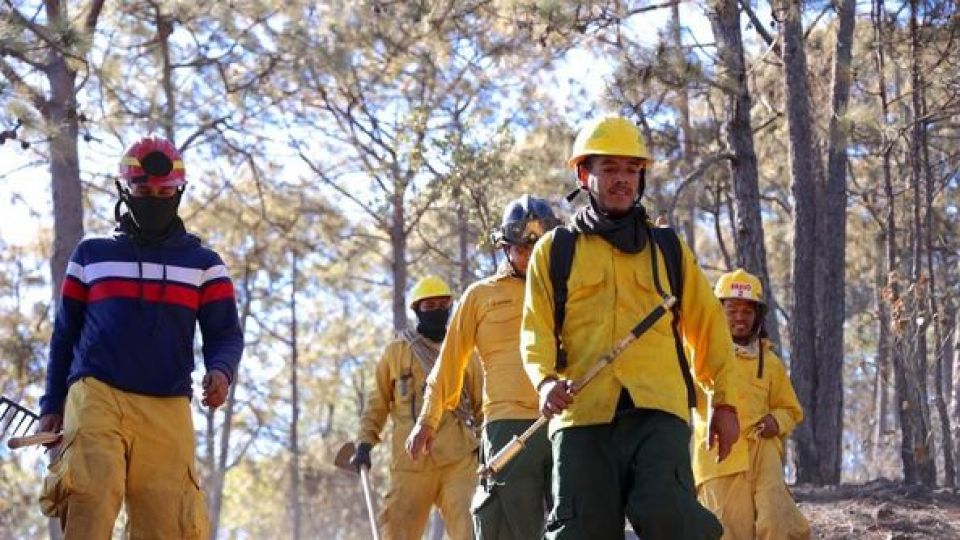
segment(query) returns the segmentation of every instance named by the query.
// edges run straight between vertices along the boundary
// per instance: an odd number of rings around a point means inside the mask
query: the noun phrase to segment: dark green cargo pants
[[[528,540],[542,538],[546,514],[549,509],[552,464],[546,426],[528,440],[525,447],[507,466],[484,485],[480,485],[472,505],[477,540]],[[488,459],[532,424],[533,420],[499,420],[488,423],[483,430],[483,456]]]
[[[552,439],[554,469],[552,490],[555,504],[548,521],[546,538],[553,540],[619,540],[624,538],[624,518],[628,519],[642,540],[713,540],[721,537],[722,528],[716,517],[697,502],[693,482],[689,449],[691,430],[682,419],[662,411],[636,409],[619,415],[610,424],[564,428],[555,433]]]

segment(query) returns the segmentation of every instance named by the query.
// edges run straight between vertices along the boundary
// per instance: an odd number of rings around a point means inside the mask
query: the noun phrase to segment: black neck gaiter
[[[140,231],[147,235],[154,236],[166,232],[177,216],[177,211],[181,198],[179,194],[166,198],[146,197],[127,197],[125,201]]]
[[[588,205],[581,208],[573,217],[573,227],[583,234],[598,234],[619,250],[628,253],[639,253],[645,247],[649,233],[646,212],[642,205],[636,204],[625,215],[613,218],[599,210],[592,195]]]
[[[119,229],[131,237],[138,246],[147,247],[158,245],[170,238],[185,232],[185,228],[182,221],[179,217],[175,216],[165,229],[156,233],[151,233],[141,230],[137,224],[134,217],[128,212],[119,217]]]
[[[418,319],[417,330],[420,334],[435,342],[439,343],[443,341],[446,331],[446,326],[450,311],[449,308],[426,311],[417,310],[416,313]]]

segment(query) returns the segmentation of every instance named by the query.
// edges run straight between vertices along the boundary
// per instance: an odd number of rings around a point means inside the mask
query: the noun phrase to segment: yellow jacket
[[[744,354],[738,351],[734,364],[737,390],[732,396],[732,404],[737,408],[741,431],[740,436],[727,459],[720,463],[716,463],[716,449],[707,452],[706,445],[708,413],[704,396],[699,397],[695,418],[693,471],[697,485],[710,479],[746,471],[749,467],[748,438],[756,438],[755,430],[758,423],[766,414],[771,414],[777,421],[779,432],[775,440],[782,456],[783,452],[783,442],[803,419],[803,411],[782,362],[776,355],[768,341],[764,339],[761,344],[764,348],[764,366],[762,378],[757,379],[758,357]]]
[[[597,235],[577,235],[576,253],[568,282],[568,298],[562,335],[568,355],[568,368],[560,375],[555,368],[555,356],[553,287],[549,275],[549,255],[555,232],[549,232],[535,245],[528,270],[521,336],[521,352],[528,375],[535,388],[548,377],[577,379],[645,316],[661,302],[653,281],[649,246],[636,255],[622,252]],[[551,421],[551,431],[568,426],[606,423],[612,420],[621,388],[626,388],[636,406],[668,412],[689,421],[687,393],[677,356],[669,312],[631,345],[576,396],[572,406]],[[732,340],[719,302],[689,249],[683,244],[683,293],[680,305],[682,337],[694,353],[689,358],[696,380],[713,391],[717,403],[726,403],[733,352]],[[663,290],[670,290],[663,254],[658,250],[658,273]]]
[[[453,462],[476,450],[478,442],[471,429],[467,427],[451,412],[444,413],[440,421],[430,458],[414,461],[405,453],[405,441],[412,429],[420,407],[423,402],[426,374],[420,361],[414,357],[410,344],[401,339],[396,339],[388,345],[376,367],[376,386],[368,395],[360,423],[359,441],[375,445],[381,441],[380,436],[388,415],[392,420],[391,470],[420,471],[432,466],[438,466]],[[467,368],[466,381],[474,408],[475,418],[479,419],[482,385],[477,368]]]
[[[439,424],[443,411],[455,408],[459,401],[465,373],[475,349],[479,355],[484,377],[483,413],[485,422],[503,419],[534,419],[538,417],[538,396],[525,374],[520,357],[520,324],[523,305],[524,280],[500,273],[470,285],[465,292],[453,314],[438,360],[429,376],[425,403],[418,422],[434,428]]]

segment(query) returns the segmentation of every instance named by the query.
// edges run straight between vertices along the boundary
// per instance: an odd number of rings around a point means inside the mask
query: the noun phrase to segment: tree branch
[[[668,216],[672,216],[676,208],[681,192],[690,184],[701,177],[712,165],[719,161],[726,160],[732,160],[735,158],[734,154],[727,152],[723,152],[706,156],[700,160],[700,163],[687,175],[674,192],[669,209]]]
[[[26,83],[11,65],[2,58],[0,58],[0,72],[11,82],[22,91],[26,93],[34,107],[42,111],[47,105],[46,101],[35,88]]]
[[[90,9],[84,22],[84,29],[89,34],[93,33],[97,25],[99,17],[101,13],[104,2],[103,0],[94,0],[90,5]]]
[[[747,15],[757,32],[769,47],[773,47],[778,57],[781,56],[779,45],[776,45],[776,39],[767,31],[765,26],[753,10],[749,3],[741,0],[738,3],[743,10]]]
[[[377,223],[381,227],[385,230],[389,229],[390,225],[377,212],[362,201],[353,193],[343,188],[332,179],[307,157],[299,148],[297,152],[302,161],[316,174],[317,174],[324,183],[331,187],[341,195],[345,197],[357,205]]]

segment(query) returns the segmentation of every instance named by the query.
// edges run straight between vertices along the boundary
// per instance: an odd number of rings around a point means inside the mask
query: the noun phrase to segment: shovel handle
[[[368,469],[364,466],[360,466],[359,470],[365,503],[367,510],[373,540],[380,540],[379,533],[375,517],[369,478]]]
[[[490,459],[488,463],[480,466],[477,473],[482,479],[489,478],[501,470],[525,447],[527,440],[531,437],[542,427],[549,421],[546,417],[541,416],[519,436],[514,436],[509,443],[502,448]]]
[[[58,441],[61,437],[63,433],[55,432],[40,432],[31,435],[19,437],[13,437],[8,440],[7,445],[10,449],[15,449],[23,447],[53,443]]]

